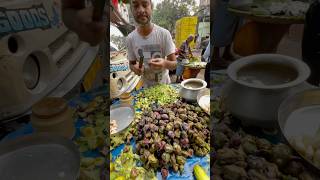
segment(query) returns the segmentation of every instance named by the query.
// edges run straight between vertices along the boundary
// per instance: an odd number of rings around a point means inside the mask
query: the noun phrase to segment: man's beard
[[[134,18],[135,22],[138,26],[145,26],[151,24],[151,16],[149,17],[147,17],[147,21],[143,22],[139,21],[139,18],[138,17]]]

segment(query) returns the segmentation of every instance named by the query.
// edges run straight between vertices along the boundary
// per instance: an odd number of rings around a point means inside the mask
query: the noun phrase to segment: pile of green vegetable
[[[184,66],[187,67],[194,69],[204,69],[206,65],[206,62],[191,62],[187,64]]]
[[[106,146],[107,130],[107,124],[108,116],[106,115],[109,110],[109,106],[108,105],[109,101],[106,97],[98,96],[94,100],[87,104],[79,104],[77,108],[76,114],[77,118],[83,119],[87,124],[80,129],[81,135],[75,141],[78,146],[79,146],[80,152],[84,152],[90,150],[94,150],[97,148],[102,148]],[[111,144],[110,149],[113,149],[119,145],[124,143],[129,142],[135,129],[134,128],[130,128],[122,133],[115,136],[111,136]],[[139,116],[139,113],[136,113],[136,116]]]
[[[187,158],[192,156],[194,154],[197,156],[204,156],[209,153],[210,149],[209,117],[200,107],[188,104],[179,101],[174,103],[162,106],[152,105],[150,111],[144,111],[142,116],[137,126],[137,130],[134,137],[136,137],[136,148],[137,152],[140,156],[143,165],[147,170],[152,169],[156,170],[161,168],[161,172],[164,179],[168,176],[168,171],[170,167],[176,172],[182,172]]]
[[[194,57],[190,57],[189,60],[190,63],[195,62],[199,62],[200,60],[200,58],[196,57],[192,56]]]
[[[106,145],[107,131],[106,133],[107,126],[107,122],[108,116],[106,116],[106,112],[109,111],[108,102],[107,98],[100,96],[98,96],[92,101],[88,104],[82,104],[77,107],[77,113],[78,117],[84,120],[87,124],[83,127],[80,130],[81,134],[82,135],[75,140],[75,141],[78,146],[79,146],[80,152],[84,152],[90,150],[94,150],[98,148],[102,148]]]
[[[107,121],[108,117],[106,114],[109,110],[108,98],[101,96],[99,96],[89,103],[85,104],[86,103],[79,104],[76,110],[75,117],[83,119],[86,123],[86,125],[80,129],[81,135],[75,139],[75,142],[78,146],[80,152],[85,152],[98,149],[101,151],[101,157],[96,158],[92,158],[84,157],[81,153],[80,179],[91,180],[95,180],[100,179],[101,175],[106,173],[104,158],[106,154],[103,149],[107,146],[106,141],[108,132],[106,132],[107,126]]]
[[[101,157],[95,158],[81,157],[80,166],[80,173],[79,180],[97,180],[101,179],[101,171],[104,167],[105,170],[106,165],[105,158]]]
[[[111,135],[110,140],[111,140],[110,143],[111,143],[110,150],[112,150],[118,146],[122,144],[124,144],[124,143],[129,145],[134,133],[137,130],[134,128],[132,128],[136,126],[132,125],[132,126],[123,132],[119,134],[115,135]]]
[[[131,146],[126,146],[123,151],[119,157],[117,157],[115,161],[110,163],[110,179],[113,180],[129,180],[142,179],[155,180],[157,179],[155,175],[154,171],[147,170],[142,167],[137,167],[137,163],[141,161],[138,155],[133,153],[132,148]]]
[[[179,95],[176,89],[173,87],[169,85],[165,84],[160,84],[144,90],[140,92],[137,96],[137,100],[135,104],[135,108],[143,111],[146,110],[150,110],[151,108],[150,106],[153,104],[163,105],[173,103],[177,101],[179,97]]]

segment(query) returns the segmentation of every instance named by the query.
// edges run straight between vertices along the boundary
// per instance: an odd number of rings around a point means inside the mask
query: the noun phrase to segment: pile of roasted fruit
[[[135,109],[140,110],[144,112],[145,111],[151,110],[151,104],[157,104],[161,106],[164,105],[176,102],[179,98],[179,95],[176,89],[169,85],[165,84],[160,84],[155,86],[145,89],[137,94],[135,98]],[[110,148],[111,150],[124,143],[130,144],[130,141],[137,130],[136,125],[140,120],[141,116],[141,112],[136,112],[135,115],[135,119],[131,126],[125,131],[124,131],[119,134],[115,135],[111,135],[111,146]]]
[[[209,139],[209,117],[200,107],[188,104],[178,101],[178,102],[161,106],[152,105],[150,111],[144,111],[137,125],[137,130],[134,136],[136,139],[136,153],[139,155],[145,169],[161,170],[161,173],[164,179],[168,176],[168,171],[170,167],[176,172],[182,172],[187,158],[192,156],[193,154],[197,156],[204,156],[208,154],[210,150]]]
[[[211,133],[213,136],[214,145],[213,143],[214,160],[213,158],[214,165],[211,169],[216,180],[224,179],[225,180],[265,180],[269,179],[290,180],[310,180],[317,179],[310,173],[300,157],[296,156],[290,147],[282,143],[276,144],[271,144],[268,140],[247,134],[230,115],[223,111],[222,103],[214,102],[216,108],[213,113],[213,121],[215,122]]]

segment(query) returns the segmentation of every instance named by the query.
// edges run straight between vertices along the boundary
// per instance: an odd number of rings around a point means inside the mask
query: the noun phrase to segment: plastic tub
[[[63,98],[47,97],[49,98],[45,98],[34,105],[32,108],[31,123],[36,132],[42,132],[59,134],[59,135],[72,139],[75,133],[74,121],[72,117],[72,112],[70,108],[69,109],[66,102]]]

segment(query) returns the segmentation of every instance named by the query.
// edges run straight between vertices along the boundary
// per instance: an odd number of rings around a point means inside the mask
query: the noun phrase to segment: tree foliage
[[[121,36],[111,35],[110,37],[110,41],[114,43],[119,49],[122,49],[126,47],[126,38]]]
[[[157,4],[153,13],[153,22],[158,25],[164,28],[170,30],[168,31],[173,32],[175,28],[175,24],[177,20],[183,17],[189,16],[193,15],[192,12],[195,12],[199,9],[197,8],[195,0],[163,0],[161,3]]]

